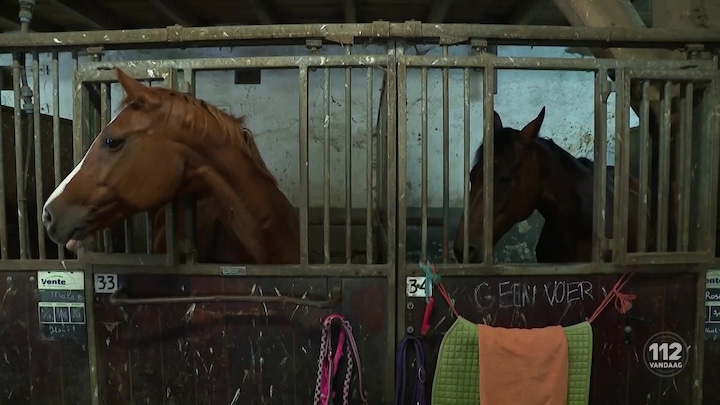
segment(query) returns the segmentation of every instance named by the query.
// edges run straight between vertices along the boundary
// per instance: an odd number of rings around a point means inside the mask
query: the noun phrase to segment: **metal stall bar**
[[[45,232],[42,220],[42,210],[44,201],[43,196],[43,174],[42,143],[40,101],[40,71],[39,56],[36,50],[32,55],[33,95],[33,131],[35,159],[35,199],[36,211],[38,250],[38,259],[47,259],[45,240]]]
[[[651,140],[649,130],[650,111],[649,106],[649,98],[650,80],[642,80],[642,96],[640,104],[640,121],[639,162],[638,210],[637,242],[638,252],[644,252],[647,250],[648,228],[648,217],[645,213],[649,212],[650,189],[649,184],[652,169],[650,162]]]
[[[353,38],[357,42],[401,37],[435,43],[442,38],[454,39],[479,38],[501,45],[560,45],[572,42],[580,46],[612,46],[654,48],[682,47],[689,43],[716,47],[720,42],[720,31],[707,29],[677,29],[610,27],[574,27],[477,24],[440,24],[409,22],[400,23],[376,22],[356,24],[299,24],[285,25],[279,30],[276,25],[190,27],[174,26],[163,28],[114,31],[109,30],[49,33],[28,33],[21,36],[13,34],[0,34],[0,51],[15,51],[30,48],[44,48],[102,46],[106,49],[171,48],[183,48],[192,42],[192,46],[234,44],[240,41],[254,41],[268,43],[298,43],[307,38],[316,38],[337,42],[346,38]]]
[[[388,57],[381,59],[385,73],[385,103],[387,111],[386,120],[386,142],[384,147],[385,157],[379,160],[386,162],[385,170],[381,174],[385,180],[386,189],[384,192],[387,204],[386,216],[387,220],[386,238],[387,242],[387,265],[393,272],[393,276],[388,279],[389,302],[395,302],[396,292],[395,265],[399,257],[398,231],[399,215],[398,211],[399,199],[398,195],[399,167],[398,162],[405,162],[399,157],[398,146],[400,141],[398,134],[399,129],[398,116],[399,89],[398,82],[399,69],[396,57],[401,53],[402,48],[395,44],[388,51]],[[393,311],[389,317],[390,325],[394,324],[396,318]],[[392,351],[388,352],[392,355]]]
[[[428,83],[428,71],[427,67],[421,67],[421,144],[422,148],[421,153],[421,261],[427,261],[428,226],[427,222],[428,218],[428,128],[428,95],[427,91]]]
[[[463,173],[464,177],[463,212],[463,263],[469,263],[469,226],[470,186],[470,151],[471,147],[470,142],[470,101],[469,86],[470,68],[463,68],[463,119],[464,155],[463,154],[464,168]]]
[[[110,96],[109,85],[106,81],[100,84],[100,131],[105,128],[110,120]],[[113,253],[113,246],[112,231],[109,227],[108,229],[104,229],[102,233],[104,249],[105,253]]]
[[[299,139],[299,162],[301,197],[300,206],[300,234],[301,264],[308,265],[308,240],[309,236],[308,229],[309,186],[309,166],[308,157],[309,153],[308,144],[308,66],[303,64],[299,66],[298,78],[299,78]]]
[[[53,157],[54,179],[54,186],[57,187],[62,180],[61,165],[62,154],[61,156],[59,103],[60,105],[59,89],[59,69],[58,52],[53,52],[52,55],[51,67],[52,93],[53,100],[52,104],[53,126]],[[65,259],[65,251],[64,246],[58,245],[58,259]],[[4,223],[4,219],[0,219]]]
[[[24,145],[22,133],[22,110],[20,101],[21,93],[21,74],[20,55],[14,53],[13,58],[13,73],[14,109],[15,149],[16,190],[17,194],[18,214],[19,243],[20,249],[19,256],[20,260],[28,258],[27,233],[27,205],[23,174],[24,169],[23,146]]]
[[[4,169],[0,174],[0,224],[5,224],[5,226],[0,226],[0,255],[3,260],[8,260],[8,238],[7,225],[5,188],[6,190],[5,174]],[[0,167],[5,168],[5,159],[4,155],[5,151],[3,139],[0,137]],[[0,74],[0,89],[4,88],[3,74]],[[3,128],[3,119],[1,111],[0,114],[0,128]]]
[[[614,176],[614,195],[613,244],[612,257],[614,262],[624,262],[627,252],[628,218],[629,167],[630,163],[629,122],[630,98],[630,79],[625,70],[619,68],[615,71],[616,93],[616,102],[615,125],[616,162]]]
[[[608,71],[602,68],[595,72],[594,105],[594,127],[595,131],[594,138],[594,164],[593,201],[593,237],[592,246],[594,263],[604,262],[604,252],[607,248],[607,241],[610,236],[606,231],[607,192],[606,188],[607,178],[607,154],[607,101],[609,93]]]
[[[323,163],[323,234],[324,246],[323,244],[324,258],[324,264],[330,264],[330,131],[329,131],[331,115],[330,114],[330,68],[324,68],[323,99],[324,112],[323,129],[323,152],[324,156]]]
[[[443,115],[442,132],[443,180],[442,179],[443,188],[443,238],[442,247],[443,263],[448,263],[449,253],[449,174],[450,170],[449,165],[449,72],[448,68],[442,68]],[[448,56],[448,45],[441,45],[442,53],[443,56]]]
[[[484,252],[476,252],[483,255],[483,264],[493,264],[494,232],[493,233],[494,222],[493,214],[494,176],[494,102],[495,74],[493,66],[489,66],[484,69],[483,76],[483,110],[484,124],[483,147],[483,181],[484,185],[483,190],[483,212],[484,216],[483,223],[483,242]]]
[[[347,265],[352,262],[352,244],[351,240],[352,222],[351,218],[352,202],[352,67],[345,67],[345,177],[346,179],[345,186],[345,257]],[[351,45],[345,45],[346,56],[351,56]]]
[[[678,228],[676,238],[677,250],[687,252],[689,248],[690,218],[690,204],[692,154],[692,143],[695,138],[692,131],[693,121],[693,105],[694,87],[692,82],[686,82],[682,87],[680,103],[681,125],[680,136],[678,140],[678,157],[676,161],[678,165],[676,171],[678,174],[678,195],[676,196],[678,203],[677,216],[678,222],[677,226]]]
[[[397,105],[398,111],[397,134],[399,148],[397,155],[398,166],[397,167],[397,185],[400,190],[397,196],[397,204],[399,208],[397,212],[398,235],[397,256],[403,263],[407,260],[407,165],[407,112],[408,108],[407,103],[407,58],[403,58],[398,65],[397,72]],[[396,47],[395,52],[402,56],[403,51],[402,47]],[[388,86],[388,94],[394,93],[392,87]],[[390,124],[387,129],[390,130]]]
[[[366,94],[366,185],[366,264],[373,264],[373,244],[373,181],[373,128],[372,124],[373,110],[373,74],[374,72],[372,67],[367,67]],[[380,181],[377,185],[380,186]]]
[[[658,192],[657,233],[656,237],[657,249],[658,252],[667,252],[667,246],[668,226],[670,183],[669,165],[670,161],[671,114],[672,82],[668,80],[664,84],[661,99],[661,111],[659,141],[659,160],[658,169],[659,173]]]

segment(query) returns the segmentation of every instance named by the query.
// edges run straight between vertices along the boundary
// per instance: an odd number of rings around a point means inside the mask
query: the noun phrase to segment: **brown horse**
[[[499,115],[494,112],[494,142],[493,245],[517,223],[526,219],[537,209],[545,220],[536,248],[537,261],[542,263],[587,262],[591,260],[593,227],[593,162],[585,158],[577,159],[550,140],[538,137],[545,113],[544,106],[538,116],[521,130],[504,127]],[[469,263],[482,261],[483,242],[483,148],[482,143],[476,152],[470,176],[471,187],[469,199]],[[606,235],[612,238],[614,167],[607,166],[606,207]],[[629,210],[627,251],[637,251],[636,229],[637,225],[636,211]],[[454,242],[454,251],[458,262],[463,262],[463,234],[465,217],[460,219]],[[637,181],[630,177],[630,207],[637,206]],[[652,221],[648,221],[648,235],[652,235]],[[648,237],[648,246],[652,246],[652,238]]]
[[[201,100],[170,89],[146,86],[116,68],[117,78],[125,93],[120,112],[98,135],[81,161],[53,192],[44,204],[43,223],[54,243],[65,244],[70,251],[76,249],[80,241],[97,231],[111,226],[136,213],[144,211],[156,212],[155,223],[162,225],[163,206],[182,194],[197,195],[196,237],[198,260],[202,262],[272,264],[295,264],[300,262],[298,221],[293,208],[262,159],[250,131],[245,126],[242,118],[235,118]],[[156,252],[164,252],[164,228],[155,226],[154,243]]]

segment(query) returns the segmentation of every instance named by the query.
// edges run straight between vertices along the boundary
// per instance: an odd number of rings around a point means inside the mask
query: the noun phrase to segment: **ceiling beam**
[[[251,0],[251,5],[257,17],[261,24],[268,25],[276,24],[278,20],[277,19],[274,13],[268,5],[269,0]]]
[[[450,5],[453,0],[433,0],[427,17],[426,22],[431,23],[442,23],[445,19]]]
[[[101,8],[97,6],[98,2],[85,2],[81,0],[49,0],[53,3],[65,9],[68,14],[70,14],[81,23],[89,28],[98,30],[115,29],[123,29],[132,28],[123,21],[119,21],[117,17],[113,16]]]
[[[150,0],[151,3],[162,13],[176,24],[188,27],[205,25],[191,10],[189,10],[186,6],[178,1],[166,0]]]
[[[344,0],[344,17],[346,23],[357,23],[357,0]]]

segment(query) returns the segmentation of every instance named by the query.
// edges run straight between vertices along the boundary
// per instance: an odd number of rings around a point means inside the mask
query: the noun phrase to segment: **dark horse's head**
[[[540,145],[534,142],[537,138],[544,118],[545,109],[544,106],[537,117],[520,130],[504,127],[499,115],[494,112],[494,151],[493,236],[493,245],[517,223],[528,218],[532,214],[539,202],[541,194],[541,179],[543,168]],[[469,253],[468,262],[481,262],[483,247],[483,215],[484,210],[483,195],[483,147],[482,143],[476,152],[472,169],[470,173],[469,215],[467,219],[469,223]],[[454,242],[455,256],[459,262],[463,262],[464,224],[465,217],[460,219]]]

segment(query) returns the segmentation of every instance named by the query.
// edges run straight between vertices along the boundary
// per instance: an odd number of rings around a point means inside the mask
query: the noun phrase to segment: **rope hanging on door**
[[[358,369],[359,392],[363,404],[367,405],[368,401],[363,385],[361,361],[350,323],[340,314],[331,314],[324,319],[321,335],[321,342],[317,376],[313,405],[328,405],[335,396],[335,392],[332,392],[332,381],[338,369],[338,365],[343,352],[343,346],[347,357],[347,367],[343,385],[343,405],[349,405],[349,395],[351,376],[355,362]],[[331,329],[332,323],[336,319],[340,321],[341,328],[335,355],[333,356]],[[345,345],[346,336],[349,344]]]

